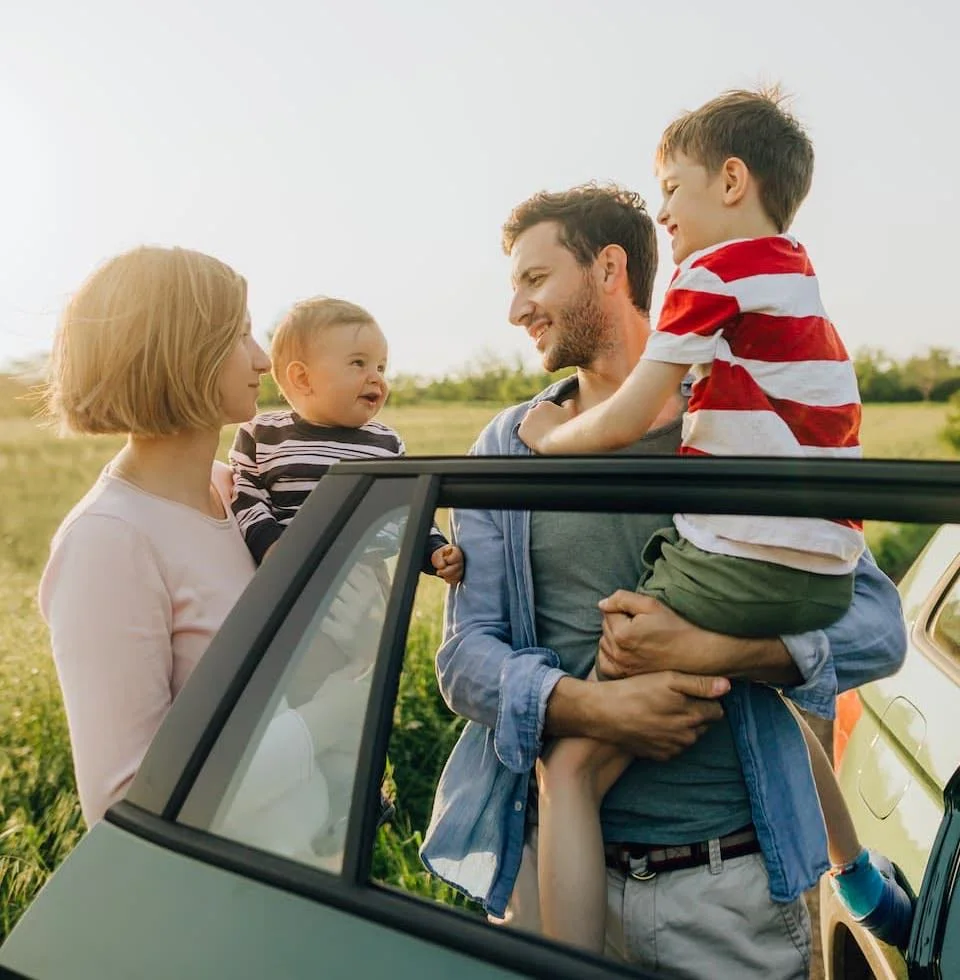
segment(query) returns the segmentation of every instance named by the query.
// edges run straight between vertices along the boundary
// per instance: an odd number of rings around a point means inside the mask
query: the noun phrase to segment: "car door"
[[[935,464],[815,463],[793,460],[604,459],[403,460],[339,466],[324,479],[232,612],[169,713],[125,800],[89,833],[51,879],[0,950],[0,966],[39,980],[126,977],[251,977],[362,976],[495,978],[513,976],[596,978],[648,975],[488,924],[480,917],[420,900],[370,881],[378,795],[422,550],[437,506],[596,511],[763,513],[938,521],[960,519],[955,467]],[[297,838],[318,850],[309,825],[287,822],[291,809],[259,811],[253,824],[239,818],[245,781],[254,770],[275,776],[278,766],[262,765],[262,750],[306,673],[322,686],[333,667],[328,650],[334,609],[352,606],[368,615],[363,630],[350,626],[349,637],[364,636],[373,653],[364,696],[341,747],[348,760],[345,833],[324,858],[302,858]],[[354,569],[376,561],[387,566],[381,597],[351,585]],[[321,798],[305,791],[292,812],[309,817]]]
[[[944,816],[928,864],[918,901],[906,959],[910,980],[950,980],[960,976],[960,873],[960,768],[944,790]]]
[[[412,600],[441,481],[414,468],[398,476],[368,472],[326,477],[232,612],[173,706],[125,798],[90,831],[42,890],[0,949],[0,972],[42,980],[101,978],[277,978],[390,976],[398,979],[448,976],[476,980],[548,975],[560,978],[643,976],[492,927],[473,914],[425,904],[370,882],[379,787]],[[290,753],[261,753],[304,683],[320,684],[344,665],[342,644],[360,639],[371,653],[360,704],[345,717],[345,736],[338,744],[345,834],[329,848],[313,848],[311,815],[324,804],[310,777],[281,793],[274,778]],[[253,771],[263,778],[253,807],[244,789]],[[355,613],[340,634],[330,627],[332,613]],[[367,569],[357,586],[356,569]]]

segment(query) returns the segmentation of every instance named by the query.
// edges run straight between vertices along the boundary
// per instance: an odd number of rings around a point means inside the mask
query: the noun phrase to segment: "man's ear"
[[[627,255],[622,246],[615,244],[606,245],[598,254],[594,265],[599,281],[599,286],[606,293],[613,293],[625,288],[629,290],[629,282],[627,272]]]
[[[286,381],[291,391],[293,391],[301,395],[308,395],[312,394],[312,387],[308,369],[305,363],[301,361],[295,360],[288,363],[285,372]]]
[[[728,206],[732,206],[742,202],[752,178],[749,170],[743,160],[737,157],[730,157],[725,160],[721,167],[720,174],[723,192],[723,203]]]

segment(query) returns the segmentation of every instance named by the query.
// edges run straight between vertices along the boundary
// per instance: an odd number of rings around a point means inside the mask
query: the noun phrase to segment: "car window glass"
[[[939,649],[950,656],[960,659],[960,576],[952,584],[941,603],[935,615],[931,631],[932,638]]]
[[[328,592],[321,598],[239,762],[208,829],[214,833],[326,870],[339,871],[370,680],[409,508],[394,509],[369,526]]]

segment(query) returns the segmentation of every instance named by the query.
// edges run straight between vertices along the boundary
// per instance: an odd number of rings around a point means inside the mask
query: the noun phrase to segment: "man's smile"
[[[529,326],[527,332],[530,337],[538,348],[544,336],[551,325],[551,320],[543,318],[536,321]]]

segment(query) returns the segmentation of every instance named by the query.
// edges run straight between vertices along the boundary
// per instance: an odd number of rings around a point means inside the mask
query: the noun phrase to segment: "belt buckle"
[[[648,870],[648,855],[644,854],[641,858],[635,858],[632,856],[628,856],[629,877],[638,881],[645,881],[650,880],[656,877],[657,872],[653,870]]]

